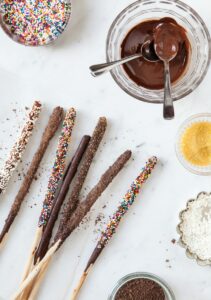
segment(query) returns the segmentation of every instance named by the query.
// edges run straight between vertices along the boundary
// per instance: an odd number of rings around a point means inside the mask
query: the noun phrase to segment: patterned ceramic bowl
[[[187,202],[186,209],[181,212],[179,216],[181,221],[177,227],[177,230],[180,236],[179,243],[182,247],[186,249],[186,254],[188,258],[195,259],[199,265],[204,266],[211,265],[211,228],[208,223],[208,221],[211,222],[211,193],[201,192],[196,199],[192,199]]]

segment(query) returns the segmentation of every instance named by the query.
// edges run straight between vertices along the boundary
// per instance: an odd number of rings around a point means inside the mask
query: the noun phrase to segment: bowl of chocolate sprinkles
[[[108,298],[108,300],[175,300],[175,297],[172,291],[166,283],[161,279],[153,274],[136,272],[128,275],[119,280],[117,284]]]

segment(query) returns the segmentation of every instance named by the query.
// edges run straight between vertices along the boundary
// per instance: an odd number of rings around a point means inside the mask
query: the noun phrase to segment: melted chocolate
[[[190,48],[190,43],[187,37],[185,29],[175,22],[177,21],[170,18],[165,18],[158,20],[151,20],[143,22],[132,28],[123,41],[121,48],[121,58],[126,57],[134,54],[140,51],[140,48],[144,42],[154,40],[154,35],[156,27],[161,24],[165,23],[167,28],[168,24],[174,24],[177,29],[178,52],[175,58],[170,62],[170,66],[171,82],[173,83],[177,81],[184,73],[186,69],[188,63]],[[138,85],[153,90],[158,89],[162,89],[164,86],[164,66],[163,61],[152,62],[148,61],[141,57],[141,58],[131,61],[123,65],[125,71],[129,77],[131,79]],[[169,31],[167,29],[166,34],[167,40]],[[169,36],[169,41],[171,40]]]

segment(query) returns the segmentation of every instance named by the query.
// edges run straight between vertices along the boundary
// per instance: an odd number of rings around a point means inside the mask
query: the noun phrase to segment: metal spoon
[[[95,77],[103,74],[109,71],[110,71],[114,68],[128,62],[141,57],[143,56],[144,58],[145,59],[149,61],[154,62],[158,61],[159,59],[156,54],[154,50],[154,46],[152,41],[148,40],[141,46],[140,52],[135,54],[116,61],[100,64],[95,65],[91,66],[90,67],[91,74]]]
[[[177,26],[173,23],[161,23],[156,27],[154,37],[154,45],[155,51],[160,60],[162,60],[164,64],[164,98],[163,115],[164,119],[170,120],[174,118],[174,110],[173,101],[171,93],[171,86],[170,69],[169,64],[176,56],[178,52],[179,48],[179,44],[177,38]]]

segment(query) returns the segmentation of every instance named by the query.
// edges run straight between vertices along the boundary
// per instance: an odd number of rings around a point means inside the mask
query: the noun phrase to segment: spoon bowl
[[[159,61],[159,58],[155,51],[154,45],[154,41],[151,41],[150,40],[146,41],[143,45],[142,43],[141,50],[142,56],[143,56],[145,60],[152,62],[156,62]]]
[[[169,64],[176,56],[179,50],[178,35],[178,30],[176,24],[172,23],[161,23],[156,27],[154,35],[154,46],[155,52],[159,58],[164,64],[164,98],[163,115],[164,119],[169,120],[173,119],[175,114],[174,111],[173,101],[171,93],[171,85],[170,68]]]

